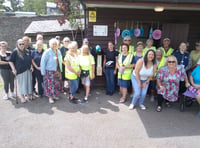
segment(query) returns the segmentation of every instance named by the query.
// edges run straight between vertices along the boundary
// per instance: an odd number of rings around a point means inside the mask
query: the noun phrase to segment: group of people
[[[131,110],[135,108],[138,101],[140,109],[145,110],[146,108],[144,102],[148,91],[150,95],[150,100],[153,101],[157,98],[157,104],[156,111],[161,113],[162,109],[162,105],[164,100],[167,107],[171,107],[171,102],[177,101],[180,95],[184,93],[187,89],[194,93],[198,102],[200,103],[200,42],[196,42],[195,48],[190,54],[187,50],[187,43],[183,42],[179,44],[179,49],[175,50],[170,46],[170,38],[163,38],[162,46],[157,49],[153,45],[153,40],[149,38],[146,42],[146,46],[143,42],[137,42],[136,46],[131,45],[131,37],[128,36],[123,39],[123,42],[120,47],[117,54],[112,43],[110,41],[108,44],[108,49],[105,53],[104,58],[104,62],[103,67],[105,72],[106,80],[106,94],[111,95],[114,93],[115,83],[115,74],[117,74],[117,83],[119,87],[121,95],[120,101],[121,103],[125,102],[127,98],[128,90],[131,90],[132,94],[132,100],[129,109]],[[199,118],[200,117],[200,113],[198,113]]]
[[[161,112],[163,100],[165,100],[166,105],[170,108],[170,103],[177,101],[180,94],[184,92],[188,88],[191,92],[195,93],[197,100],[200,104],[200,65],[200,42],[196,42],[196,49],[191,51],[191,54],[187,50],[187,43],[184,42],[180,43],[179,49],[175,50],[170,46],[170,38],[164,38],[161,47],[157,49],[153,45],[153,39],[148,39],[145,44],[142,42],[137,42],[136,46],[131,45],[131,37],[127,36],[124,39],[118,50],[114,49],[114,45],[110,40],[108,43],[108,47],[104,53],[103,70],[105,74],[106,82],[106,94],[111,96],[115,92],[116,86],[116,76],[121,95],[120,103],[124,103],[127,99],[128,90],[132,92],[132,100],[129,106],[130,110],[135,108],[138,101],[139,101],[139,107],[143,110],[147,109],[144,104],[147,92],[149,90],[151,101],[157,98],[157,106],[156,111]],[[2,41],[0,43],[0,64],[1,74],[4,81],[4,86],[5,94],[4,99],[8,99],[9,86],[11,93],[11,97],[16,97],[14,90],[14,79],[17,80],[21,97],[21,102],[23,103],[33,98],[33,93],[37,93],[34,88],[37,80],[38,92],[39,97],[47,96],[49,99],[49,103],[54,103],[54,101],[59,99],[58,94],[64,91],[65,84],[68,84],[70,89],[69,101],[73,103],[78,102],[84,103],[88,101],[90,90],[91,82],[95,77],[95,59],[88,44],[89,43],[87,38],[84,39],[81,48],[78,48],[78,45],[76,41],[72,41],[67,37],[64,38],[62,44],[59,35],[49,41],[49,49],[43,42],[43,35],[37,34],[36,43],[33,47],[29,45],[29,37],[25,36],[17,41],[16,48],[11,52],[7,51],[8,42]],[[78,89],[80,80],[85,90],[85,96],[81,99],[77,99],[75,95]]]

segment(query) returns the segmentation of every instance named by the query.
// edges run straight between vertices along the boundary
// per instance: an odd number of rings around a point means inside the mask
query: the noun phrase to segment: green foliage
[[[26,11],[35,12],[39,15],[45,14],[46,12],[46,2],[52,2],[55,0],[24,0],[24,5],[23,10]]]

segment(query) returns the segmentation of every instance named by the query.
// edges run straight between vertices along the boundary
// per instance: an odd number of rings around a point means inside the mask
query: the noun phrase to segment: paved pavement
[[[3,91],[0,91],[0,148],[81,148],[200,148],[200,120],[196,116],[198,109],[198,105],[195,104],[184,112],[180,112],[178,103],[173,104],[172,108],[168,108],[164,107],[163,111],[160,113],[155,112],[156,102],[151,103],[147,97],[145,103],[148,108],[144,112],[137,107],[133,111],[128,110],[128,106],[131,100],[130,98],[125,104],[119,104],[119,95],[117,92],[112,96],[106,96],[101,88],[93,88],[88,104],[72,104],[68,102],[65,95],[60,95],[60,100],[53,104],[49,104],[47,98],[39,99],[23,104],[16,104],[15,100],[11,99],[6,101],[2,99]],[[83,96],[84,92],[82,91],[77,96]]]

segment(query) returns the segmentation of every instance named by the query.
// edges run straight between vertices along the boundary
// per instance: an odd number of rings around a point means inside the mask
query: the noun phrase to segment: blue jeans
[[[139,88],[137,80],[135,76],[133,74],[131,80],[132,81],[132,85],[134,89],[134,96],[133,96],[131,104],[135,105],[138,99],[140,98],[139,103],[139,105],[142,105],[144,102],[146,95],[148,89],[149,83],[147,84],[145,88]],[[141,80],[141,84],[142,84],[147,81],[145,80]]]
[[[108,68],[106,69],[105,69],[106,83],[106,93],[114,93],[115,87],[115,78],[114,69],[110,69]]]
[[[78,88],[79,84],[79,79],[75,79],[77,80],[69,80],[70,94],[72,96],[74,96]]]

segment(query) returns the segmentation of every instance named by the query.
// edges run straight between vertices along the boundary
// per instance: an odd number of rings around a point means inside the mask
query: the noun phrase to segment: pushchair
[[[180,110],[182,113],[185,109],[185,107],[189,107],[193,105],[192,104],[196,101],[195,96],[196,98],[196,94],[192,92],[188,89],[183,93],[183,94],[181,98],[180,99]]]

